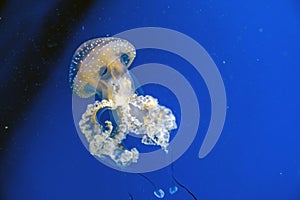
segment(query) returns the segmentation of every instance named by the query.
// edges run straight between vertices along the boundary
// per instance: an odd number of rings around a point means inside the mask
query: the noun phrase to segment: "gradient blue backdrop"
[[[113,170],[103,165],[90,155],[81,142],[76,132],[73,122],[71,104],[71,91],[68,84],[68,69],[73,52],[83,42],[91,38],[109,36],[128,29],[146,26],[164,27],[179,31],[193,38],[207,50],[217,65],[224,81],[227,93],[228,107],[226,122],[221,138],[209,156],[201,160],[196,158],[210,119],[209,96],[206,88],[200,76],[195,75],[191,67],[183,60],[167,53],[151,50],[139,51],[133,66],[149,62],[157,62],[177,67],[191,83],[197,92],[201,107],[201,116],[200,129],[193,144],[183,156],[175,162],[175,176],[192,191],[199,199],[206,200],[226,199],[231,200],[262,200],[266,199],[281,200],[300,200],[300,194],[300,100],[299,90],[300,56],[300,5],[299,1],[222,1],[218,0],[196,1],[155,1],[116,1],[94,3],[84,17],[74,28],[74,32],[68,36],[68,44],[58,59],[52,60],[53,70],[49,75],[47,84],[34,100],[34,106],[27,110],[21,126],[17,127],[14,137],[7,146],[5,156],[1,161],[0,183],[4,198],[8,200],[29,199],[33,200],[74,199],[89,199],[114,200],[129,199],[128,192],[132,194],[136,200],[155,199],[151,185],[139,176]],[[29,18],[36,24],[40,24],[50,4],[37,2],[23,9],[20,5],[12,10],[15,1],[11,1],[7,14],[15,17],[16,22]],[[172,183],[169,167],[146,175],[166,191]],[[180,188],[178,192],[172,196],[167,193],[164,199],[193,199]],[[37,34],[38,30],[33,26],[27,34]],[[160,99],[164,99],[164,95],[158,95]]]

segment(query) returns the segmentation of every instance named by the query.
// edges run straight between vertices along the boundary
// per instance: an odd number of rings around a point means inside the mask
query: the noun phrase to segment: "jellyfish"
[[[169,187],[169,192],[172,196],[174,194],[178,191],[178,187],[176,185],[172,185],[174,186]]]
[[[79,122],[79,126],[82,133],[88,142],[89,152],[93,155],[100,158],[104,158],[108,157],[118,165],[123,167],[138,162],[139,154],[138,149],[134,147],[130,149],[124,147],[123,142],[129,133],[141,136],[141,143],[148,145],[155,145],[160,146],[167,154],[170,137],[170,132],[177,128],[175,117],[170,109],[160,104],[157,99],[149,95],[137,95],[133,79],[128,69],[136,56],[136,52],[134,46],[124,39],[111,37],[93,39],[83,43],[74,53],[70,67],[69,76],[69,81],[73,94],[83,98],[89,98],[97,95],[102,98],[88,105]],[[113,111],[116,114],[112,115],[117,123],[113,123],[111,119],[106,120],[104,123],[98,120],[97,115],[105,110]]]
[[[173,182],[171,186],[170,186],[168,190],[170,195],[175,195],[173,194],[177,193],[178,189],[177,185],[181,188],[188,193],[188,195],[192,197],[192,199],[197,200],[197,198],[195,194],[186,186],[177,179],[174,174],[174,165],[172,162],[171,167],[171,174],[172,182]],[[164,198],[165,194],[164,190],[163,189],[158,187],[151,179],[144,174],[140,173],[137,174],[140,176],[148,182],[153,188],[153,192],[154,196],[160,199]]]
[[[153,193],[156,197],[161,199],[164,198],[165,194],[164,190],[161,188],[157,187],[155,183],[145,175],[141,173],[138,173],[139,176],[143,177],[146,181],[150,183],[154,190],[153,189]]]

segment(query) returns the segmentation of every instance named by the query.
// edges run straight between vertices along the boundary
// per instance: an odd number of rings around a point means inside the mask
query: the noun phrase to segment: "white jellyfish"
[[[123,39],[109,37],[90,40],[82,44],[75,52],[70,66],[69,79],[72,92],[82,98],[87,98],[97,94],[102,97],[102,101],[96,101],[92,104],[88,105],[86,110],[83,114],[79,124],[82,134],[84,134],[89,146],[89,150],[91,154],[100,158],[109,157],[119,166],[127,166],[138,161],[139,156],[139,152],[137,148],[127,149],[121,144],[126,137],[129,132],[142,137],[141,142],[146,145],[159,145],[167,154],[170,137],[170,131],[177,128],[175,117],[170,109],[159,104],[157,99],[149,95],[143,96],[135,94],[134,83],[128,69],[136,55],[135,48],[127,41]],[[117,127],[113,127],[113,123],[108,119],[103,125],[97,119],[97,113],[106,109],[115,111],[118,121]]]

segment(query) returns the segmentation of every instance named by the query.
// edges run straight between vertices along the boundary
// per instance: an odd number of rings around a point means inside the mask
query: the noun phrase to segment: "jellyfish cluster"
[[[125,148],[123,143],[129,133],[138,135],[142,138],[141,142],[146,145],[155,145],[160,146],[167,154],[170,137],[170,131],[177,128],[175,117],[170,109],[160,104],[157,99],[149,95],[144,96],[137,94],[133,79],[128,69],[135,57],[136,53],[134,46],[127,41],[119,38],[108,37],[106,38],[99,38],[90,40],[82,44],[76,51],[73,56],[69,73],[69,81],[73,94],[77,95],[82,98],[88,98],[97,96],[102,98],[88,105],[79,122],[79,126],[81,131],[89,145],[89,150],[91,154],[100,158],[108,157],[120,166],[127,166],[138,161],[139,157],[139,153],[138,149],[134,147],[130,149]],[[99,121],[97,114],[106,110],[115,113],[111,116],[115,119],[108,119],[104,122]]]

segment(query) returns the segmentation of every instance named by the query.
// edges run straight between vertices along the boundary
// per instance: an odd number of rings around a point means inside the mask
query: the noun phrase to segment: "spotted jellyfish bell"
[[[69,72],[69,80],[70,86],[74,94],[75,94],[82,98],[87,98],[92,96],[97,93],[101,93],[108,99],[111,94],[111,85],[106,81],[111,80],[117,80],[127,72],[126,68],[130,66],[136,55],[135,48],[128,41],[118,38],[107,37],[109,38],[99,38],[90,40],[82,44],[76,51],[73,56]]]

